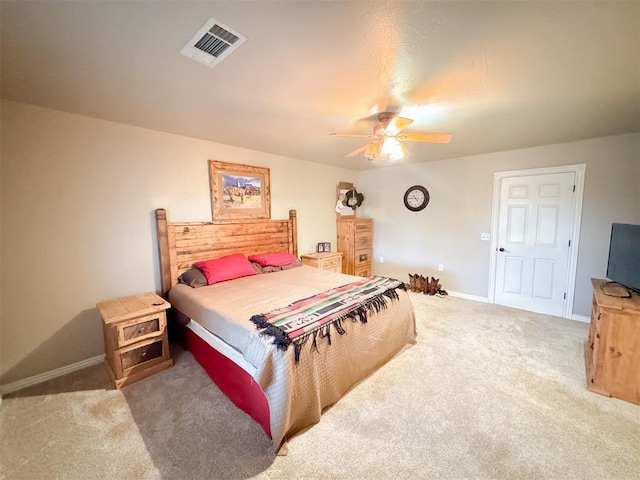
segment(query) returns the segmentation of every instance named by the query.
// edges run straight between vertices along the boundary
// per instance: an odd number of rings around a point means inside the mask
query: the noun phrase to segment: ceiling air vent
[[[211,18],[205,24],[193,37],[181,51],[180,53],[201,63],[211,67],[215,66],[246,41],[246,37],[223,24],[215,19]]]

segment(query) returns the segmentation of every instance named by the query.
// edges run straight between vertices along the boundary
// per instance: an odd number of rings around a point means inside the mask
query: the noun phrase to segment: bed
[[[259,220],[218,223],[204,222],[170,223],[165,209],[157,209],[156,213],[162,292],[172,305],[174,319],[180,326],[181,342],[192,354],[218,386],[238,407],[250,415],[273,441],[276,450],[290,436],[318,422],[323,409],[335,403],[351,388],[413,342],[415,338],[415,321],[413,307],[402,283],[393,284],[391,279],[363,278],[320,270],[304,265],[234,279],[196,288],[178,282],[178,277],[199,262],[241,253],[247,256],[285,251],[297,258],[297,214],[292,209],[287,220]],[[334,304],[356,298],[356,292],[370,295],[368,314],[338,320],[295,337],[291,345],[283,346],[256,320],[304,302],[335,294]]]

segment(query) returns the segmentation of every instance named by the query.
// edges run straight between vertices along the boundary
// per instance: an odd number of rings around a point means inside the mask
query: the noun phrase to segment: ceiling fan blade
[[[419,142],[442,143],[449,143],[451,139],[452,135],[447,133],[413,133],[411,134],[404,134],[396,136],[399,140],[408,141]]]
[[[369,147],[371,144],[367,144],[353,151],[346,155],[344,156],[347,157],[353,157],[357,155],[362,152],[366,151]]]
[[[400,145],[403,157],[407,157],[411,155],[410,153],[402,142],[400,142]]]
[[[331,133],[330,136],[348,137],[363,138],[376,138],[376,136],[371,134],[360,134],[340,133]]]
[[[413,121],[412,119],[404,118],[405,117],[394,116],[389,122],[385,129],[385,133],[392,136],[396,135],[405,128],[410,125]]]

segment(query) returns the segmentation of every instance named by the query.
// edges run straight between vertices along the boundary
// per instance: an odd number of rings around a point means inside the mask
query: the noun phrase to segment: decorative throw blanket
[[[405,285],[401,281],[384,277],[368,277],[358,281],[329,290],[313,296],[296,301],[286,306],[267,313],[252,316],[251,320],[263,334],[274,337],[274,344],[284,351],[293,343],[295,351],[295,362],[299,361],[301,348],[309,338],[313,338],[312,348],[317,350],[317,337],[325,338],[331,346],[331,325],[342,336],[345,331],[341,323],[347,319],[367,323],[369,313],[386,308],[388,299],[395,300],[399,298],[396,289],[405,290]]]

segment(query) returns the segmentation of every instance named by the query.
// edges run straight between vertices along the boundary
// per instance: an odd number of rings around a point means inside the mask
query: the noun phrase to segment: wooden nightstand
[[[120,388],[172,366],[174,361],[170,358],[166,322],[166,311],[171,305],[155,293],[151,292],[102,302],[96,305],[102,317],[106,357],[105,361],[116,388]]]
[[[329,252],[325,253],[314,253],[300,256],[303,264],[318,268],[318,269],[340,273],[342,272],[342,253],[338,252]]]

